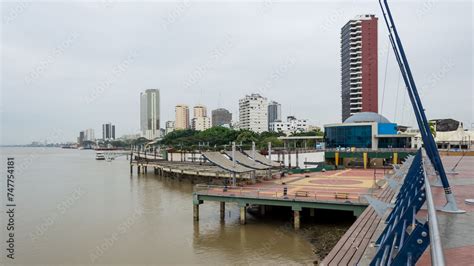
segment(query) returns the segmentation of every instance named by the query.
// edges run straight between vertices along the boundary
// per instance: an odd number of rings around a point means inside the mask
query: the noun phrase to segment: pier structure
[[[227,186],[195,185],[193,195],[194,220],[199,220],[199,206],[208,201],[220,202],[221,214],[227,203],[237,204],[239,208],[240,221],[242,225],[247,223],[247,208],[257,206],[261,214],[265,214],[267,208],[274,206],[291,208],[294,228],[299,229],[303,220],[302,211],[308,208],[310,217],[318,214],[318,209],[352,212],[354,216],[359,217],[369,205],[364,195],[378,195],[383,189],[379,188],[379,184],[383,183],[383,176],[376,177],[374,185],[373,172],[369,170],[357,169],[340,170],[289,175],[278,179],[266,180],[259,183],[242,186]]]
[[[239,182],[256,182],[258,178],[273,178],[275,174],[279,175],[280,170],[275,167],[264,165],[248,157],[243,153],[234,150],[231,152],[222,152],[208,151],[198,153],[199,160],[185,161],[187,160],[175,161],[169,161],[166,157],[156,153],[136,150],[131,152],[130,161],[130,173],[133,173],[133,168],[136,167],[137,174],[147,173],[149,167],[154,169],[154,173],[164,176],[179,177],[189,177],[192,179],[195,177],[202,177],[222,179],[226,185],[231,182],[234,187]],[[193,159],[197,156],[193,152]]]

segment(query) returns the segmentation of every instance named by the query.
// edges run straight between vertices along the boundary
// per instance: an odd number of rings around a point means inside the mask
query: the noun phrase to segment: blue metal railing
[[[429,245],[431,245],[432,265],[444,265],[444,258],[440,240],[437,219],[426,168],[421,148],[413,159],[400,187],[392,210],[385,220],[386,226],[375,243],[377,247],[376,253],[372,260],[371,265],[377,266],[382,265],[414,265]],[[420,221],[417,215],[419,211],[426,202],[428,212],[428,217],[427,221]]]

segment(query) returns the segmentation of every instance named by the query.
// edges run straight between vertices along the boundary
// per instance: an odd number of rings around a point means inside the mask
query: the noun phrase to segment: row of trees
[[[215,148],[219,149],[229,147],[234,140],[237,145],[241,145],[244,148],[250,148],[253,141],[258,149],[265,149],[270,141],[273,147],[283,147],[283,141],[277,138],[286,134],[275,132],[266,132],[258,133],[248,130],[238,130],[222,127],[213,127],[204,131],[197,131],[189,129],[183,130],[177,130],[168,134],[160,141],[155,144],[182,149],[199,149],[200,147],[207,148]],[[124,148],[128,148],[131,146],[142,146],[152,141],[145,138],[141,137],[137,139],[123,140],[112,140],[102,141],[99,145],[105,147],[109,145],[113,147]],[[321,136],[324,134],[320,131],[309,131],[311,132],[296,133],[291,136]],[[307,142],[308,148],[315,145],[314,139]],[[301,142],[297,146],[303,146]]]
[[[248,130],[237,130],[221,127],[213,127],[204,131],[197,131],[189,129],[183,130],[177,130],[166,135],[159,143],[160,144],[170,146],[177,148],[197,148],[200,146],[216,147],[217,148],[229,146],[234,141],[239,145],[247,147],[251,147],[251,143],[255,142],[257,149],[265,149],[270,141],[273,147],[279,147],[283,146],[283,141],[277,138],[286,134],[275,132],[266,132],[258,133]],[[318,136],[324,134],[319,131],[311,131],[308,132],[293,134],[293,136]],[[314,145],[314,143],[308,143],[308,145]]]

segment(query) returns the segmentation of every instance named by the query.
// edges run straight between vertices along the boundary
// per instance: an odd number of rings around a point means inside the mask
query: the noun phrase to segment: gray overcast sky
[[[118,135],[136,133],[139,129],[139,92],[149,88],[158,88],[161,92],[162,128],[166,120],[174,120],[174,106],[179,103],[206,105],[209,110],[219,107],[227,108],[237,117],[238,99],[249,93],[258,92],[270,99],[281,103],[283,115],[293,115],[310,120],[312,124],[321,125],[340,121],[340,28],[350,19],[359,14],[371,13],[379,16],[379,109],[388,119],[403,124],[411,125],[415,123],[406,93],[401,86],[397,89],[399,74],[391,47],[390,51],[384,98],[382,98],[388,42],[387,33],[377,1],[356,1],[278,2],[274,1],[242,2],[151,2],[127,3],[111,1],[90,2],[2,3],[1,78],[1,144],[23,144],[35,140],[74,141],[81,129],[94,128],[96,137],[101,137],[101,124],[110,121],[116,125]],[[474,123],[473,66],[473,1],[391,1],[391,7],[429,118],[452,118],[463,121],[468,129]]]

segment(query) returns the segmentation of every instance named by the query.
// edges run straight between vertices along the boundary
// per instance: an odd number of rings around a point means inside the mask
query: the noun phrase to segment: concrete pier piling
[[[225,202],[220,202],[220,219],[223,220],[225,219]]]
[[[295,230],[299,230],[300,228],[300,211],[294,210],[294,228]]]
[[[265,207],[267,206],[263,205],[260,205],[259,207],[260,215],[263,215],[261,216],[265,215]]]
[[[199,204],[193,204],[193,215],[194,221],[198,221],[199,219]]]
[[[310,208],[309,210],[310,212],[310,216],[313,217],[315,216],[315,209],[314,208]]]
[[[242,225],[246,224],[246,206],[240,206],[240,224]]]

